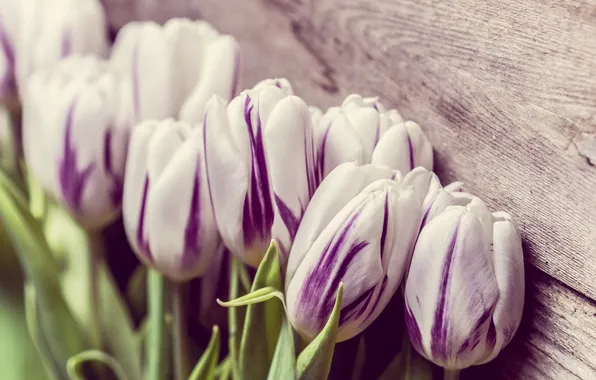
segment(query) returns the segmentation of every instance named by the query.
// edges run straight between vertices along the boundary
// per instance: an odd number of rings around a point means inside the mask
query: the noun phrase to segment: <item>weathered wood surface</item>
[[[444,181],[463,180],[468,189],[482,197],[492,208],[510,211],[519,221],[523,231],[528,272],[528,300],[522,328],[516,339],[493,364],[468,371],[469,378],[476,376],[518,379],[596,379],[596,208],[596,4],[596,0],[491,1],[461,0],[456,2],[437,0],[202,0],[202,17],[239,38],[243,51],[242,84],[247,87],[266,77],[284,76],[291,80],[298,95],[321,107],[336,105],[350,92],[381,96],[386,105],[398,108],[404,116],[420,122],[435,146],[437,172]]]

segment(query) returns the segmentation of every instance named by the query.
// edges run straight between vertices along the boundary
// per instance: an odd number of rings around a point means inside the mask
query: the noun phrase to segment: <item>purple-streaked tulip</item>
[[[256,89],[244,91],[228,105],[221,99],[214,97],[207,107],[204,125],[205,133],[205,153],[211,193],[215,216],[223,241],[232,253],[251,266],[258,266],[274,234],[281,237],[281,249],[288,248],[283,242],[292,240],[303,212],[314,190],[311,182],[312,130],[308,108],[304,102],[290,93],[288,87],[266,84]]]
[[[387,166],[405,174],[416,167],[422,166],[432,171],[433,157],[432,147],[421,128],[415,123],[411,121],[404,121],[395,109],[388,110],[375,98],[364,98],[359,95],[353,94],[347,97],[340,107],[332,107],[322,117],[317,109],[313,110],[313,120],[319,120],[314,124],[333,136],[333,130],[339,130],[335,133],[340,141],[336,143],[356,153],[356,147],[360,147],[356,161],[360,163],[370,163]],[[334,143],[333,138],[330,143]]]
[[[323,328],[333,308],[339,284],[344,283],[343,300],[338,331],[337,341],[343,341],[358,335],[377,318],[399,287],[417,235],[421,214],[420,204],[412,188],[401,183],[401,178],[391,179],[395,175],[390,169],[368,165],[359,167],[353,163],[346,163],[338,167],[325,178],[312,199],[303,218],[291,251],[286,276],[286,297],[289,319],[294,327],[305,340],[312,340]]]
[[[126,166],[126,179],[124,187],[123,210],[124,224],[128,239],[137,255],[143,262],[175,280],[186,280],[203,275],[208,269],[217,253],[220,242],[209,197],[208,182],[205,169],[202,129],[198,128],[192,129],[190,124],[169,119],[162,121],[146,121],[136,126],[133,130],[129,147],[129,155]]]
[[[104,12],[102,7],[98,0],[19,0],[18,15],[15,23],[18,23],[13,42],[13,55],[16,73],[17,84],[22,92],[22,87],[27,85],[27,80],[31,74],[69,55],[82,54],[95,54],[103,58],[107,53],[109,46],[107,40],[107,30]]]
[[[490,361],[510,342],[520,323],[524,301],[524,266],[521,239],[514,220],[508,213],[500,212],[491,214],[483,202],[473,197],[466,206],[450,206],[435,217],[422,229],[415,248],[405,286],[406,324],[412,344],[419,353],[435,363],[449,369],[460,369]]]
[[[197,123],[202,121],[206,102],[214,94],[228,101],[235,95],[239,70],[239,47],[234,38],[228,35],[221,35],[208,22],[183,19],[171,19],[162,26],[152,22],[132,22],[123,27],[118,34],[112,53],[111,62],[116,69],[126,74],[130,80],[128,92],[130,109],[130,118],[136,123],[149,119],[162,119],[174,116],[186,122]]]
[[[29,169],[37,178],[43,188],[74,215],[76,219],[88,228],[102,228],[120,213],[123,179],[129,132],[129,126],[121,120],[119,110],[119,89],[122,81],[116,74],[110,71],[107,63],[94,57],[72,56],[32,75],[25,92],[23,103],[23,142],[25,158]]]

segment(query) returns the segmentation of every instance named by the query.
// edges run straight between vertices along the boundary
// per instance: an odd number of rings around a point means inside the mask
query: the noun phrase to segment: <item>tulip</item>
[[[129,78],[128,101],[130,108],[130,119],[135,123],[150,119],[162,119],[173,117],[192,123],[198,123],[202,121],[206,102],[214,93],[228,101],[235,95],[239,69],[239,48],[234,38],[227,35],[221,35],[209,24],[203,21],[193,21],[186,19],[171,19],[163,26],[150,22],[135,22],[127,24],[118,33],[112,53],[111,62],[115,69],[122,72]]]
[[[332,107],[321,117],[318,110],[313,109],[313,118],[319,121],[315,124],[330,130],[339,129],[343,146],[360,146],[359,157],[355,160],[360,163],[370,163],[387,166],[405,174],[419,165],[432,171],[433,159],[432,147],[421,128],[415,123],[411,121],[404,121],[396,110],[388,110],[375,98],[364,98],[359,95],[352,94],[347,97],[340,107]]]
[[[189,123],[175,121],[169,119],[164,121],[146,121],[136,126],[132,132],[126,169],[123,204],[123,218],[128,239],[136,254],[143,262],[175,280],[182,281],[203,275],[208,269],[217,253],[220,242],[210,202],[203,151],[203,137],[201,128],[193,129]]]
[[[13,22],[16,26],[13,35],[13,44],[12,52],[17,81],[19,88],[26,86],[29,76],[35,72],[69,55],[80,54],[95,54],[103,57],[108,51],[107,30],[104,12],[98,0],[20,0],[18,7],[12,8],[19,13],[10,16],[17,17]]]
[[[120,211],[122,187],[129,131],[128,125],[122,122],[119,111],[119,94],[120,78],[109,70],[108,64],[94,57],[73,56],[34,74],[28,84],[23,102],[23,145],[25,158],[29,169],[37,178],[41,186],[87,228],[101,228],[118,216]]]
[[[505,212],[490,213],[484,203],[477,198],[472,198],[466,206],[449,206],[422,229],[415,248],[405,286],[406,324],[410,339],[415,349],[426,358],[449,370],[456,370],[491,361],[510,342],[520,323],[524,301],[524,266],[521,239],[513,218]]]
[[[288,248],[283,242],[289,241],[294,236],[304,209],[308,203],[313,185],[309,181],[312,138],[312,129],[307,106],[300,98],[291,95],[287,88],[269,84],[256,89],[244,91],[227,105],[222,99],[214,97],[207,107],[204,125],[205,133],[205,157],[214,212],[223,241],[233,254],[249,265],[257,267],[271,241],[273,230],[282,240],[281,249]]]
[[[420,204],[411,187],[402,185],[401,178],[391,179],[395,174],[387,168],[368,165],[360,167],[353,163],[347,163],[339,166],[325,178],[310,202],[299,229],[291,251],[286,276],[286,298],[289,320],[304,340],[310,341],[322,330],[333,308],[338,286],[343,283],[343,300],[338,329],[337,342],[343,341],[358,335],[378,317],[398,288],[411,253],[418,230],[421,214]]]

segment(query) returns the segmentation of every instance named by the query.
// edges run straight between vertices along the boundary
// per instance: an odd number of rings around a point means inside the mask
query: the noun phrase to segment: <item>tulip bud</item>
[[[208,186],[204,162],[202,129],[191,129],[190,124],[169,119],[164,121],[146,121],[136,126],[132,132],[126,169],[126,180],[124,188],[123,210],[124,224],[128,239],[136,253],[143,262],[175,280],[185,280],[203,275],[208,268],[216,254],[220,242],[209,197]]]
[[[423,166],[432,171],[433,161],[432,146],[419,126],[411,121],[404,122],[402,118],[397,111],[393,109],[388,111],[376,98],[364,98],[359,95],[353,94],[348,96],[340,107],[331,107],[320,120],[320,124],[327,128],[340,128],[342,146],[360,146],[359,156],[356,161],[362,163],[370,163],[387,166],[405,173],[418,166]],[[313,116],[318,119],[318,112],[314,111]]]
[[[108,51],[107,30],[104,12],[102,7],[98,0],[25,0],[20,2],[18,20],[18,26],[14,40],[14,56],[17,81],[21,92],[31,74],[67,56],[77,54],[95,54],[103,57]]]
[[[48,192],[80,222],[88,228],[102,228],[120,213],[122,186],[129,131],[128,126],[119,120],[119,92],[120,78],[108,70],[108,64],[93,57],[72,56],[34,74],[29,82],[23,102],[23,144],[25,158],[29,169],[38,179],[42,187]]]
[[[449,369],[460,369],[490,361],[509,343],[517,329],[521,319],[524,301],[524,266],[520,234],[511,216],[502,212],[491,214],[482,201],[475,197],[465,206],[453,206],[447,208],[424,227],[418,239],[405,285],[406,323],[411,342],[419,353],[435,363]]]
[[[186,19],[170,19],[163,27],[153,22],[137,22],[129,23],[121,29],[117,36],[112,53],[111,62],[116,69],[126,74],[130,81],[128,94],[130,107],[130,117],[136,123],[149,119],[161,119],[178,116],[181,120],[193,123],[202,121],[206,102],[214,93],[228,101],[235,95],[239,70],[239,50],[237,42],[229,35],[221,35],[209,24],[203,21],[193,21]]]
[[[347,163],[338,167],[323,181],[311,201],[304,216],[291,251],[286,278],[286,297],[289,319],[297,331],[307,340],[313,339],[323,328],[333,308],[337,289],[340,283],[344,283],[343,300],[339,323],[337,342],[352,338],[361,332],[376,319],[399,287],[417,234],[421,214],[420,205],[411,187],[404,187],[399,180],[391,180],[392,173],[389,169],[370,166],[357,167],[354,163]]]
[[[282,239],[281,248],[288,247],[283,243],[293,239],[304,209],[308,203],[315,184],[311,182],[312,132],[308,108],[304,102],[276,85],[263,85],[260,89],[246,90],[226,106],[224,101],[215,97],[208,104],[205,119],[205,152],[212,200],[216,219],[223,241],[232,253],[251,266],[257,267],[270,243],[273,229]]]

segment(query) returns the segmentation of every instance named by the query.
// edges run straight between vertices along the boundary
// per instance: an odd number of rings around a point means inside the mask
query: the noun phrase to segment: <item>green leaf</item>
[[[432,380],[433,378],[432,364],[419,355],[412,347],[407,334],[404,334],[404,341],[402,345],[402,349],[389,364],[377,380],[391,380],[395,379],[414,380]]]
[[[220,335],[218,326],[214,326],[212,332],[211,338],[207,348],[201,357],[188,380],[213,380],[215,377],[215,370],[219,359],[220,347]]]
[[[118,380],[128,380],[125,373],[117,360],[102,351],[96,350],[89,350],[80,353],[70,358],[67,362],[66,366],[69,378],[72,380],[84,380],[86,379],[83,373],[83,365],[88,362],[97,362],[106,366],[111,369],[111,370]]]
[[[260,264],[254,279],[249,296],[254,296],[248,304],[245,323],[240,348],[240,367],[244,379],[251,380],[258,380],[265,379],[273,358],[281,327],[282,319],[284,314],[282,304],[276,300],[269,301],[276,296],[283,302],[283,298],[280,268],[276,244],[272,241],[270,246]]]
[[[125,302],[118,290],[114,280],[105,262],[101,261],[95,264],[98,265],[99,297],[100,301],[99,310],[101,316],[100,320],[100,324],[107,348],[121,365],[124,372],[129,380],[138,380],[142,379],[141,367],[140,348],[135,336],[133,323],[128,312]]]
[[[227,356],[219,365],[216,369],[215,372],[215,377],[219,380],[227,380],[231,377],[232,365],[231,357]]]
[[[77,321],[73,316],[62,294],[58,278],[59,272],[57,264],[53,257],[38,223],[29,212],[25,198],[4,174],[0,172],[0,221],[4,226],[17,252],[28,281],[34,286],[39,307],[39,318],[41,329],[44,333],[50,355],[59,363],[65,363],[72,356],[88,348],[84,333]]]
[[[343,291],[343,283],[340,283],[338,290],[334,308],[326,324],[323,329],[317,336],[299,355],[297,361],[297,370],[299,379],[319,379],[324,380],[328,377],[336,341],[342,301]]]
[[[284,296],[282,292],[273,287],[266,287],[253,291],[250,293],[232,300],[225,302],[218,299],[217,301],[221,306],[231,308],[250,305],[261,303],[269,300],[276,297],[280,299],[283,303],[284,299]]]
[[[63,209],[55,205],[49,205],[46,210],[45,235],[53,254],[62,264],[60,279],[62,291],[68,300],[69,309],[90,334],[95,349],[106,349],[120,364],[129,379],[134,380],[141,379],[140,349],[134,333],[134,327],[126,304],[104,259],[103,237],[97,232],[87,232]]]
[[[284,317],[272,362],[270,367],[267,380],[289,379],[287,380],[296,379],[296,365],[294,331],[291,325],[285,316]]]
[[[49,378],[54,379],[58,379],[64,376],[63,369],[60,363],[56,362],[50,354],[51,350],[45,337],[45,335],[39,322],[39,308],[36,295],[35,288],[32,284],[26,283],[24,288],[25,314],[28,329],[32,340],[40,356],[43,365]]]

